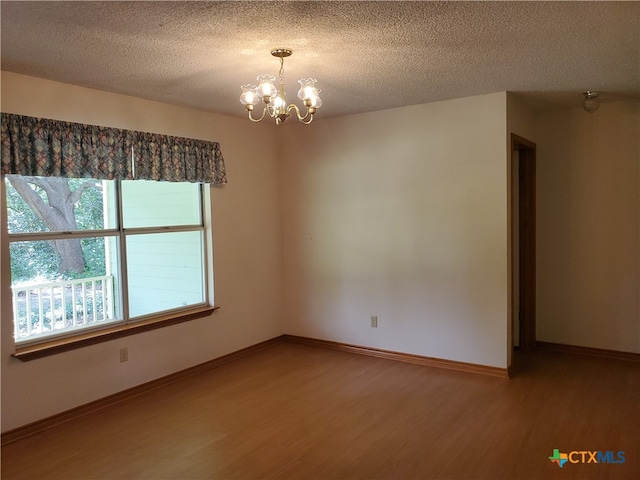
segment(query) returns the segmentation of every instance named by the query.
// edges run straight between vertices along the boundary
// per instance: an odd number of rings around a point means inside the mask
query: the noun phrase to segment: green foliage
[[[10,249],[12,284],[20,283],[42,277],[43,281],[57,278],[57,268],[58,264],[57,255],[51,243],[47,241],[11,242]]]
[[[85,238],[81,240],[83,254],[85,261],[86,268],[84,273],[80,275],[75,276],[79,278],[86,277],[101,276],[106,275],[105,254],[105,243],[104,238],[100,237],[95,238]]]
[[[44,223],[38,218],[21,196],[13,187],[5,176],[5,186],[8,216],[8,233],[15,233],[38,232],[48,230]],[[36,188],[35,189],[46,202],[46,196],[42,189]]]
[[[95,185],[85,190],[76,205],[75,213],[78,229],[83,230],[95,230],[104,228],[103,199],[103,189],[101,181],[95,181]],[[87,182],[87,179],[69,179],[69,185],[71,190],[76,191],[82,184]]]
[[[94,229],[104,229],[103,195],[102,182],[97,181],[95,186],[85,190],[77,204],[75,210],[75,214],[78,228],[83,230]],[[85,261],[86,269],[84,273],[79,275],[74,275],[77,277],[101,276],[106,274],[105,255],[105,239],[100,237],[95,238],[83,238],[81,242],[83,254]],[[84,180],[74,179],[70,179],[69,183],[72,191],[75,191]]]
[[[10,249],[12,284],[29,281],[40,277],[43,281],[105,275],[105,242],[103,238],[83,238],[81,241],[86,270],[82,273],[60,275],[57,268],[59,259],[50,241],[11,242]],[[48,229],[19,194],[11,185],[9,181],[5,179],[8,216],[8,233],[30,233],[48,231]],[[74,213],[79,230],[98,230],[104,228],[102,181],[96,181],[91,187],[85,189],[75,207]],[[77,190],[90,179],[67,179],[72,192]],[[32,184],[32,188],[47,202],[46,192]]]

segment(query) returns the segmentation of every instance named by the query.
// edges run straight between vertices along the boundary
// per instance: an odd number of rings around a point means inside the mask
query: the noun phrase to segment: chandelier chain
[[[280,66],[279,75],[280,83],[283,84],[284,84],[284,65],[283,67],[284,62],[284,58],[282,56],[280,59]]]

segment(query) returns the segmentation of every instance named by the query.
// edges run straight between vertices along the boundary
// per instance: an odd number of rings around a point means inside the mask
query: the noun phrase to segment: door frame
[[[520,313],[517,319],[511,312],[512,331],[514,322],[519,321],[519,346],[522,351],[530,351],[536,346],[536,144],[524,138],[512,133],[511,138],[511,169],[512,175],[518,174],[518,225],[514,225],[515,192],[512,192],[510,200],[510,250],[513,254],[515,234],[519,239],[519,258],[512,258],[512,262],[518,262],[518,278],[514,278],[513,270],[511,266],[511,306],[514,301],[514,282],[518,282]],[[516,149],[520,155],[516,166],[512,156]],[[513,338],[509,339],[513,349]]]

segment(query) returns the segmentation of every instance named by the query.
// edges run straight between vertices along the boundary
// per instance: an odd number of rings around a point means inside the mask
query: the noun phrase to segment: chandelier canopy
[[[292,49],[280,48],[271,51],[272,55],[280,59],[279,81],[279,89],[274,84],[275,76],[268,74],[257,76],[258,86],[249,84],[241,86],[242,92],[240,100],[248,112],[249,119],[254,122],[259,122],[268,114],[271,118],[275,118],[276,125],[281,125],[291,114],[291,110],[295,111],[298,120],[305,125],[311,123],[316,110],[323,104],[319,96],[320,91],[315,86],[317,81],[312,78],[298,80],[300,87],[297,97],[303,101],[306,111],[303,116],[296,104],[287,104],[284,86],[284,58],[292,55]],[[261,100],[264,104],[262,115],[258,118],[253,118],[252,113],[254,108]]]

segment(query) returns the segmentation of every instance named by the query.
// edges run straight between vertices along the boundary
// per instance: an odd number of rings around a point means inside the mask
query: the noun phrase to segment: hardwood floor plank
[[[296,344],[280,343],[219,367],[195,374],[2,447],[2,479],[8,479],[389,479],[640,479],[640,363],[547,351],[518,356],[517,376],[507,379],[448,370]],[[561,469],[548,459],[555,447],[562,451],[625,451],[626,461],[621,464],[567,464]]]

